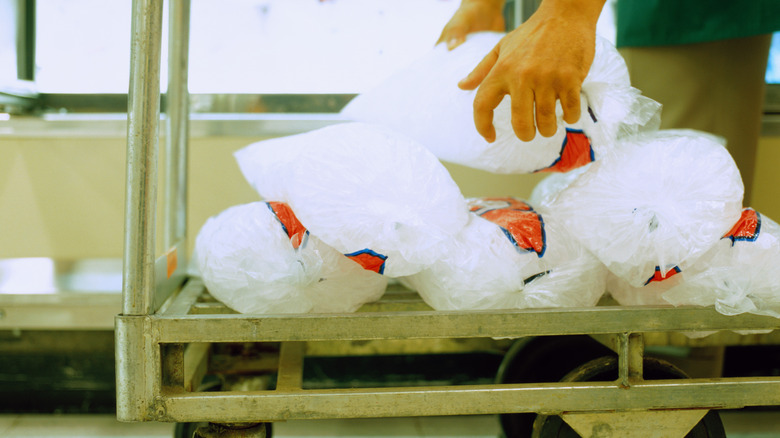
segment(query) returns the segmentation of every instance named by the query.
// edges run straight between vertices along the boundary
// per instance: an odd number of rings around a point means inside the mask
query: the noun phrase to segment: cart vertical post
[[[165,219],[164,242],[166,250],[177,247],[179,253],[186,253],[187,219],[187,181],[189,114],[188,69],[190,8],[190,0],[173,0],[169,10],[169,46],[168,85],[166,95],[166,171]]]
[[[131,62],[128,115],[126,192],[125,205],[125,230],[123,272],[123,315],[147,315],[152,312],[153,295],[155,283],[155,223],[158,147],[158,127],[160,115],[160,68],[161,60],[162,0],[134,0],[132,10]]]
[[[132,0],[131,59],[128,110],[125,217],[122,314],[116,318],[117,418],[122,421],[137,421],[153,417],[153,396],[159,392],[160,378],[157,379],[160,350],[150,335],[151,325],[148,315],[154,311],[155,269],[155,227],[156,195],[160,108],[160,66],[161,62],[162,0]]]

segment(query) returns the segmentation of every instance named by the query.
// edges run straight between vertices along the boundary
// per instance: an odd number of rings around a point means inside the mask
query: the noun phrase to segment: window
[[[780,32],[776,32],[773,36],[769,55],[766,79],[767,84],[780,84]]]
[[[461,1],[455,0],[192,0],[189,83],[194,112],[317,112],[336,111],[354,95],[367,89],[429,50]],[[0,0],[0,109],[37,103],[39,108],[95,112],[100,111],[125,112],[129,77],[131,0]],[[767,111],[780,111],[780,33],[775,35],[767,71]],[[166,88],[167,11],[164,7],[161,88]],[[601,34],[612,35],[614,31],[607,5],[599,25]],[[537,1],[523,1],[521,13],[530,15]],[[511,23],[515,4],[509,0],[507,7]]]
[[[35,40],[32,36],[33,32],[34,0],[0,0],[0,109],[17,110],[31,106],[36,95],[32,82],[33,76],[33,61]]]
[[[460,2],[455,0],[192,0],[189,89],[193,94],[270,93],[357,93],[382,80],[389,73],[424,53],[434,45],[439,33]],[[38,0],[37,35],[37,84],[42,93],[126,93],[129,79],[130,2],[125,0]],[[163,90],[166,75],[163,70]]]

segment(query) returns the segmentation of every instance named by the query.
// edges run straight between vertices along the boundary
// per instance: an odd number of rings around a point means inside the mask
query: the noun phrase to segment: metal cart
[[[582,309],[559,309],[456,312],[432,311],[410,292],[394,287],[383,300],[353,314],[251,315],[234,313],[209,297],[200,279],[186,275],[185,217],[188,114],[187,69],[190,0],[170,0],[169,90],[167,95],[164,254],[156,258],[156,218],[162,0],[133,0],[131,80],[127,154],[126,219],[122,315],[116,316],[117,414],[120,421],[209,422],[222,424],[225,436],[250,436],[246,424],[302,419],[536,413],[537,419],[562,418],[583,436],[683,436],[711,410],[764,405],[780,405],[780,377],[762,377],[694,379],[668,372],[658,380],[644,379],[654,363],[644,356],[645,344],[686,342],[682,332],[733,330],[774,330],[780,328],[778,319],[752,315],[726,317],[709,308],[633,308],[610,306]],[[561,381],[413,387],[325,389],[303,389],[302,368],[305,355],[320,343],[343,341],[481,339],[521,339],[586,335],[617,352],[614,358],[588,367],[615,371],[613,377],[589,373],[587,365]],[[221,344],[275,342],[280,350],[266,361],[276,372],[275,388],[199,390],[204,375],[214,371],[210,353]],[[258,362],[239,357],[245,369],[262,366]],[[262,425],[253,429],[256,436],[264,436]],[[732,342],[744,342],[736,335]]]

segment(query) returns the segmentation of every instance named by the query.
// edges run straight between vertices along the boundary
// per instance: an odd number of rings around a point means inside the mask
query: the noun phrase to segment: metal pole
[[[187,153],[189,121],[188,68],[190,0],[170,0],[169,23],[168,84],[166,104],[167,119],[166,128],[166,185],[164,243],[166,249],[170,249],[178,243],[183,243],[187,233],[186,225],[187,193],[187,167],[188,157]],[[179,247],[180,251],[184,252],[186,247]]]
[[[512,29],[517,27],[524,22],[527,17],[524,17],[524,3],[528,0],[514,0],[514,5],[513,12],[514,14],[513,18]],[[509,31],[510,29],[506,29]]]
[[[133,0],[132,20],[131,61],[128,115],[124,258],[123,279],[123,315],[144,315],[150,313],[155,281],[154,274],[155,252],[155,221],[158,145],[158,128],[160,108],[160,83],[162,0]]]
[[[618,347],[619,361],[618,368],[620,385],[627,388],[637,382],[641,382],[643,378],[644,346],[643,334],[639,333],[622,333],[618,335]]]

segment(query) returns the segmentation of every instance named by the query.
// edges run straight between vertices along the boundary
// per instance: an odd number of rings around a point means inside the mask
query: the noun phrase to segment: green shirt
[[[770,33],[780,30],[780,0],[618,0],[616,10],[617,32],[617,46],[654,46],[696,43],[751,36]]]

